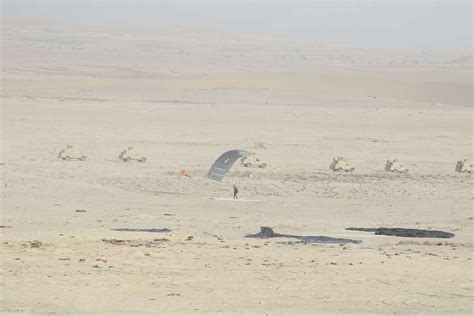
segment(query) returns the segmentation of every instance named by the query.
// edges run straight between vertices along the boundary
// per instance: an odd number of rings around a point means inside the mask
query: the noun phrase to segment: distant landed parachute
[[[221,182],[225,176],[229,171],[235,162],[239,159],[243,157],[247,157],[251,153],[246,151],[240,150],[231,150],[224,153],[220,156],[216,160],[211,167],[208,173],[208,177],[209,179]]]

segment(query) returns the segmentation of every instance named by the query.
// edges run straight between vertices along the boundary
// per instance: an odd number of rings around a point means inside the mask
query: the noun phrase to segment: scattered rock
[[[212,236],[216,238],[220,241],[223,241],[224,240],[222,236],[214,235]]]
[[[109,243],[115,245],[122,246],[137,247],[141,247],[143,246],[148,248],[155,247],[161,247],[163,241],[168,241],[170,240],[164,238],[162,239],[155,239],[151,241],[149,240],[131,240],[109,239],[102,239],[103,242]]]
[[[87,211],[83,209],[78,209],[74,211],[76,212],[80,212],[84,213]]]
[[[43,245],[44,244],[40,241],[36,240],[32,241],[30,241],[29,244],[31,248],[41,248]]]
[[[193,240],[194,237],[192,236],[188,236],[185,240],[185,241],[189,241]]]
[[[122,244],[127,241],[124,240],[116,239],[102,239],[103,242],[105,242],[118,245]]]

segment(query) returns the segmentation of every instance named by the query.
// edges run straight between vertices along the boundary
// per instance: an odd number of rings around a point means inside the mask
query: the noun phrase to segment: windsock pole
[[[179,171],[178,176],[178,196],[180,196],[180,185],[181,171]]]

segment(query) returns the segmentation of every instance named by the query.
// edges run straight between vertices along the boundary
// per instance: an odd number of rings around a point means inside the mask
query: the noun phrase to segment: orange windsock
[[[183,176],[187,177],[191,177],[188,172],[184,169],[183,168],[180,172],[180,175]]]

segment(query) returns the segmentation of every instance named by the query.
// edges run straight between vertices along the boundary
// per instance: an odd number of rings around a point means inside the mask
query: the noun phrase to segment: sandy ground
[[[1,312],[8,314],[52,313],[59,314],[283,314],[469,314],[473,313],[472,213],[473,189],[471,176],[453,172],[456,160],[472,157],[472,56],[469,50],[421,51],[362,50],[283,40],[258,35],[224,34],[202,30],[177,29],[129,31],[46,25],[10,25],[2,29],[2,152],[1,161],[2,178],[1,279]],[[235,167],[222,184],[208,180],[205,175],[213,160],[223,151],[235,148],[255,151],[270,166],[264,170]],[[286,239],[251,240],[244,235],[258,232],[261,226],[270,226],[282,233],[352,238],[363,242],[356,245],[320,244],[316,245],[288,244]],[[344,230],[348,226],[435,229],[456,233],[450,240],[398,238]],[[349,157],[356,169],[353,174],[334,174],[327,169],[333,156]],[[56,160],[57,152],[71,143],[89,158],[85,162]],[[144,163],[117,161],[118,152],[130,144],[149,159]],[[411,171],[407,174],[389,174],[383,171],[385,160],[397,157]],[[115,231],[119,229],[170,228],[168,233]],[[181,179],[181,196],[176,195],[179,170],[185,168],[193,177]],[[239,184],[242,201],[230,200],[233,183]],[[260,141],[267,148],[253,148]]]

